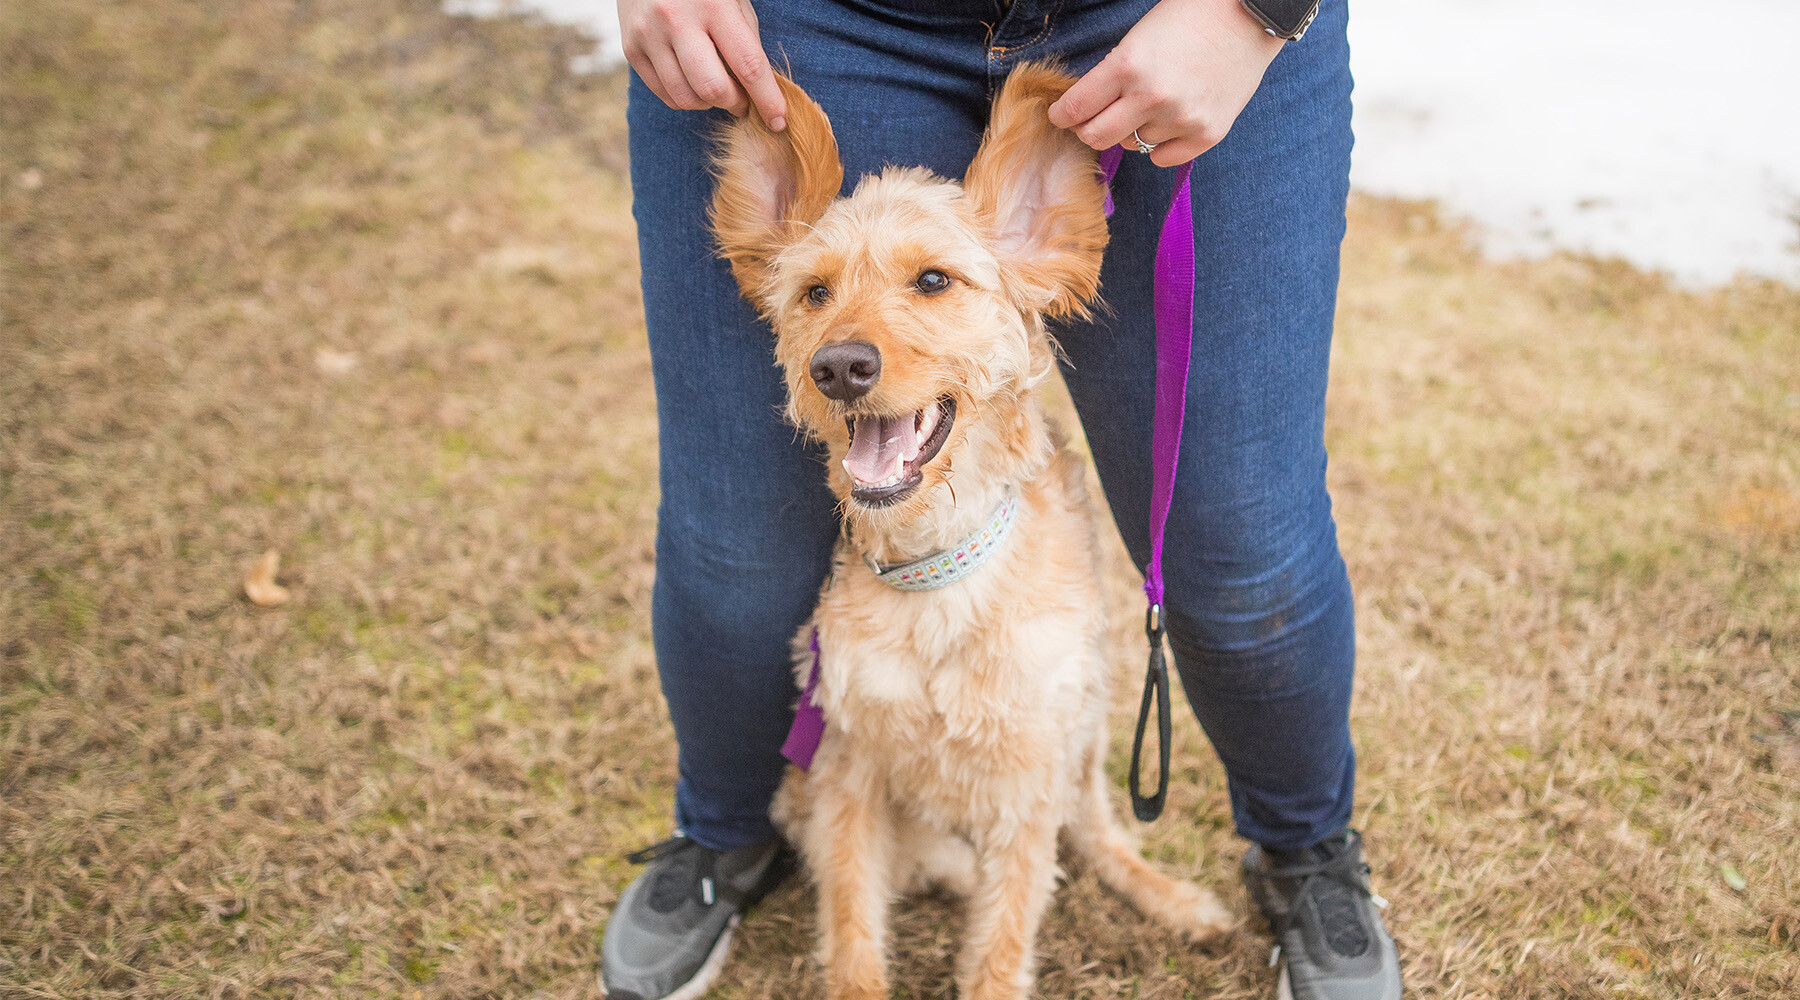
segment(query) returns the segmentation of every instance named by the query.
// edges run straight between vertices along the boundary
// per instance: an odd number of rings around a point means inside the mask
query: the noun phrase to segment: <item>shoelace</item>
[[[1379,909],[1386,909],[1388,901],[1368,888],[1366,880],[1371,871],[1369,865],[1352,860],[1353,855],[1347,850],[1341,854],[1318,862],[1271,867],[1262,874],[1271,879],[1300,879],[1300,884],[1286,910],[1274,929],[1275,942],[1268,963],[1271,969],[1279,964],[1283,939],[1299,922],[1303,904],[1319,878],[1327,879],[1368,900]],[[1334,937],[1333,930],[1342,933],[1348,923],[1367,941],[1359,919],[1352,909],[1333,907],[1336,912],[1328,914],[1322,900],[1319,906],[1322,924],[1329,940]]]
[[[716,901],[716,891],[712,874],[714,855],[679,831],[668,839],[627,854],[625,859],[632,864],[647,864],[665,858],[671,858],[670,863],[657,872],[649,888],[649,904],[657,913],[668,913],[677,908],[698,889],[697,898],[709,908]]]

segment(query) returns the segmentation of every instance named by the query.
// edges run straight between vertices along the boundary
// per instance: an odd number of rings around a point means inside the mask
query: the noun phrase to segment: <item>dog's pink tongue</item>
[[[905,461],[918,454],[918,432],[915,415],[893,417],[860,417],[855,420],[852,441],[844,462],[845,469],[857,480],[866,484],[882,483],[901,475]]]

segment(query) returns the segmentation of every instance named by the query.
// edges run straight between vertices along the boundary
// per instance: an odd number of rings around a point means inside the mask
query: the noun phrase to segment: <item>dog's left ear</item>
[[[766,277],[768,260],[805,227],[817,221],[839,192],[844,174],[833,132],[824,111],[791,78],[775,74],[787,105],[785,131],[771,132],[753,106],[746,117],[731,122],[722,134],[714,164],[717,182],[709,218],[714,232],[744,295],[754,302]]]
[[[997,238],[1001,253],[1038,300],[1032,304],[1052,315],[1084,314],[1098,291],[1101,260],[1108,236],[1104,210],[1105,190],[1097,167],[1097,154],[1070,132],[1051,125],[1047,109],[1076,81],[1053,66],[1027,63],[1011,72],[995,102],[987,133],[965,176],[964,190]]]

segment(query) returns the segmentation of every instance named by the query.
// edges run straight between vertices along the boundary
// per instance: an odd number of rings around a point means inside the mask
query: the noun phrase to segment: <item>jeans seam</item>
[[[1045,44],[1054,33],[1057,21],[1068,0],[1056,0],[1055,5],[1043,15],[1043,24],[1035,35],[1016,44],[994,44],[991,40],[987,47],[987,59],[990,82],[997,61],[1001,61],[1025,51]]]

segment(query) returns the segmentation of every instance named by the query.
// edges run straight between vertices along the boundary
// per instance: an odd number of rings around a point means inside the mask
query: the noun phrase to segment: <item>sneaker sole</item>
[[[1280,970],[1278,979],[1276,996],[1277,1000],[1294,1000],[1287,961],[1284,957],[1280,963]],[[1397,986],[1392,996],[1399,997],[1403,995]]]
[[[727,960],[734,931],[741,917],[733,914],[703,963],[690,980],[667,995],[661,1000],[696,1000],[708,990],[723,968]],[[597,975],[600,995],[605,998],[608,994],[603,975]]]

